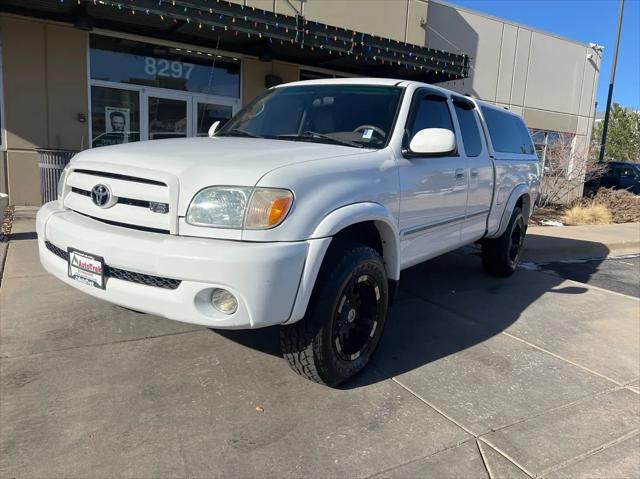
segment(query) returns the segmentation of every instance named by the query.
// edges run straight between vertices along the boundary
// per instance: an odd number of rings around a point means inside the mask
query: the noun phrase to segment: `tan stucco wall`
[[[35,148],[57,148],[78,150],[87,144],[88,130],[87,123],[78,122],[78,114],[88,115],[86,48],[88,39],[87,33],[68,26],[0,14],[0,38],[2,46],[3,87],[7,146],[6,157],[6,175],[11,204],[39,204],[39,175]]]
[[[242,85],[242,104],[245,105],[265,90],[265,76],[268,74],[273,74],[278,76],[282,79],[283,83],[286,83],[299,80],[299,67],[298,65],[281,62],[263,62],[256,59],[244,58],[242,61],[242,70],[243,74]]]
[[[8,189],[6,173],[6,151],[0,151],[0,193],[7,193]]]

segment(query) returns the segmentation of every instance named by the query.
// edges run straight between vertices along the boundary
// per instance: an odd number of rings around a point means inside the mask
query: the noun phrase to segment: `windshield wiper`
[[[301,134],[289,134],[277,135],[277,139],[294,139],[309,140],[318,139],[327,140],[337,144],[360,148],[365,147],[361,144],[347,140],[337,138],[333,136],[328,135],[312,131],[306,131]]]
[[[248,131],[236,128],[230,130],[225,132],[221,132],[218,136],[238,136],[243,137],[258,138],[262,138],[262,136],[256,134]]]

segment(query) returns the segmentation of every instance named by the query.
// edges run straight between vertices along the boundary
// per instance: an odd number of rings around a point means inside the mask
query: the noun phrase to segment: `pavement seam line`
[[[497,447],[492,444],[482,437],[477,438],[477,440],[482,442],[490,448],[497,452],[500,455],[506,459],[510,462],[529,477],[535,477],[535,475],[527,470],[524,466],[520,465],[516,460]],[[484,461],[484,455],[483,458]]]
[[[552,352],[545,349],[513,334],[505,331],[502,331],[501,333],[511,338],[521,342],[527,345],[552,356],[556,358],[566,362],[584,370],[585,371],[603,378],[619,386],[623,386],[623,384],[605,375],[577,363]]]
[[[462,441],[459,441],[453,444],[442,449],[426,455],[415,458],[409,460],[378,471],[371,474],[367,476],[364,476],[366,479],[373,478],[380,475],[397,469],[416,462],[427,459],[441,453],[460,446],[467,443],[467,442],[474,441],[476,437],[470,437]]]
[[[528,417],[520,419],[509,424],[490,429],[490,430],[478,436],[479,438],[483,438],[491,433],[498,432],[513,426],[536,419],[544,415],[551,413],[574,406],[604,395],[613,393],[622,390],[628,390],[628,387],[617,386],[612,388],[602,390],[592,394],[589,394],[580,398],[565,404],[558,405],[545,410]]]
[[[10,280],[22,279],[35,278],[40,278],[44,277],[51,276],[50,274],[45,272],[45,273],[28,274],[22,275],[8,275],[3,277],[3,281]]]
[[[541,478],[551,473],[573,464],[577,463],[586,458],[596,455],[605,450],[618,444],[639,434],[640,433],[640,429],[636,428],[628,433],[621,436],[591,450],[569,459],[549,467],[541,472],[537,477]]]
[[[73,350],[89,348],[106,346],[124,343],[149,340],[174,336],[202,331],[202,329],[193,329],[193,330],[170,333],[153,336],[151,336],[119,340],[108,342],[75,346],[53,350],[36,352],[28,354],[21,354],[14,356],[0,357],[0,361],[25,358],[35,356],[64,352]]]
[[[597,286],[587,283],[583,283],[572,279],[562,278],[566,281],[573,282],[571,283],[577,284],[600,291],[611,294],[630,299],[640,303],[640,298],[622,293],[621,293]]]
[[[494,479],[493,476],[490,471],[488,465],[487,460],[483,453],[478,440],[479,439],[475,438],[475,443],[484,467],[486,471],[487,475],[489,479]]]
[[[414,391],[410,388],[399,381],[395,376],[390,379],[397,384],[426,405],[437,412],[445,418],[456,425],[469,434],[475,438],[479,436],[478,435],[449,416],[444,412],[421,396]]]

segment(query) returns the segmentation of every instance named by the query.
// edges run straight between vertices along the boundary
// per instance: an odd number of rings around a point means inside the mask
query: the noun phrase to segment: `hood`
[[[181,190],[197,191],[203,187],[214,185],[233,185],[254,186],[262,176],[272,170],[289,164],[312,160],[370,152],[372,150],[361,150],[339,145],[253,138],[224,137],[212,138],[207,137],[145,141],[97,148],[85,151],[76,156],[74,163],[75,168],[81,167],[78,163],[93,169],[107,168],[129,172],[135,169],[157,172],[163,176],[168,174],[177,178]]]

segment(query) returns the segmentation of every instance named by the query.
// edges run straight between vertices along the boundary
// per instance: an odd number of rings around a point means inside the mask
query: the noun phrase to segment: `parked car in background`
[[[524,120],[514,113],[435,86],[411,81],[360,78],[299,82],[273,87],[248,105],[211,137],[137,142],[79,152],[62,174],[58,199],[43,206],[37,216],[40,259],[46,270],[80,291],[131,309],[219,329],[250,329],[280,324],[282,352],[294,370],[308,379],[334,387],[363,369],[377,347],[403,269],[474,242],[481,242],[483,267],[490,275],[507,276],[515,272],[529,221],[539,190],[539,162]]]
[[[636,163],[608,161],[604,166],[603,173],[586,182],[584,188],[584,196],[592,197],[600,187],[615,189],[622,189],[627,190],[635,194],[640,194],[640,164]]]

